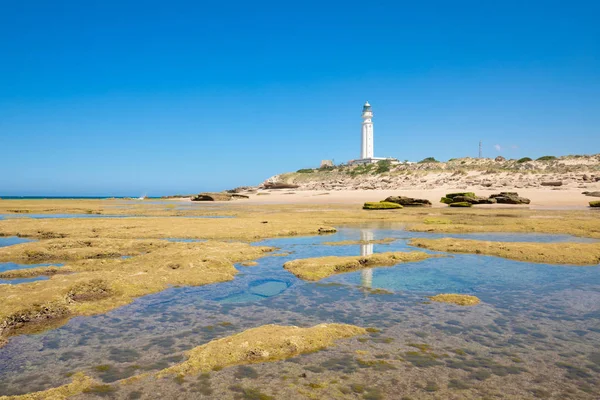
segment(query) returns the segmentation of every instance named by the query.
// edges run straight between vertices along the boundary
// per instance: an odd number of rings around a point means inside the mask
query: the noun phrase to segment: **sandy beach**
[[[483,190],[475,188],[465,189],[429,189],[407,190],[337,190],[333,191],[313,190],[269,190],[261,191],[257,194],[247,194],[250,198],[246,200],[237,200],[236,204],[359,204],[369,201],[377,201],[382,200],[389,196],[396,196],[400,195],[409,197],[427,199],[431,201],[434,207],[448,207],[439,201],[446,193],[472,191],[479,196],[488,196],[501,191],[497,190]],[[589,209],[589,202],[599,198],[582,195],[582,189],[576,188],[567,189],[505,189],[505,191],[517,191],[519,195],[530,199],[531,203],[527,205],[477,205],[476,208],[519,208],[542,209]]]

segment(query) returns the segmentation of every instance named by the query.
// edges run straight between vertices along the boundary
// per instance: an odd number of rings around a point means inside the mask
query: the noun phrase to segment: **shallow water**
[[[13,245],[35,241],[35,240],[13,236],[11,237],[0,237],[0,247],[10,246]]]
[[[59,267],[65,264],[50,264],[46,263],[40,264],[20,264],[9,262],[0,262],[0,272],[15,270],[52,266]],[[26,283],[50,279],[46,276],[35,276],[37,277],[26,278],[0,279],[0,284],[17,284]]]
[[[350,323],[382,329],[364,338],[344,341],[334,348],[284,362],[257,364],[246,370],[234,367],[212,372],[200,389],[197,377],[186,378],[186,382],[144,380],[138,385],[119,387],[113,398],[144,395],[195,399],[205,390],[209,398],[241,398],[239,385],[280,398],[304,398],[300,393],[307,391],[317,398],[339,397],[400,399],[400,395],[415,398],[472,398],[512,396],[516,398],[598,398],[600,364],[600,267],[582,267],[533,264],[486,256],[453,254],[418,262],[333,276],[315,283],[301,281],[282,268],[283,263],[291,259],[329,255],[356,255],[374,252],[413,250],[405,238],[451,236],[490,240],[561,242],[573,238],[566,236],[505,234],[435,235],[386,229],[343,229],[335,235],[266,240],[256,245],[274,246],[291,255],[259,259],[259,266],[241,267],[234,281],[206,286],[173,288],[141,299],[104,315],[75,318],[59,329],[40,334],[15,337],[0,352],[0,394],[17,394],[56,386],[69,382],[68,374],[79,370],[107,383],[145,371],[155,371],[181,361],[186,350],[217,338],[269,323],[309,326],[324,322]],[[483,303],[472,308],[429,302],[427,296],[451,292],[477,295]],[[328,241],[381,239],[389,237],[399,238],[388,245],[323,246]],[[385,294],[374,289],[384,289],[393,293]]]

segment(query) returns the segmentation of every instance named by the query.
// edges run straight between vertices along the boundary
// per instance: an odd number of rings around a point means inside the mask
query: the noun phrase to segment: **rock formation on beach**
[[[239,199],[248,199],[249,196],[236,193],[220,192],[215,193],[201,193],[197,195],[190,200],[195,201],[227,201]]]
[[[506,160],[502,157],[478,159],[474,158],[452,159],[446,162],[401,163],[397,165],[377,164],[350,166],[344,165],[314,169],[302,169],[295,172],[276,175],[262,183],[262,188],[293,188],[299,190],[325,190],[329,191],[361,189],[366,190],[386,190],[445,189],[473,188],[478,189],[497,189],[501,191],[520,189],[546,188],[550,190],[562,190],[572,188],[582,188],[591,192],[600,190],[600,154],[588,156],[565,156],[556,158],[548,156],[533,161],[528,158]]]
[[[384,202],[396,203],[402,206],[415,207],[425,207],[433,205],[429,200],[425,199],[419,199],[402,196],[390,196],[385,199]]]
[[[477,196],[472,192],[463,192],[461,193],[449,193],[444,197],[441,198],[440,202],[447,204],[452,207],[469,207],[478,204],[512,204],[516,205],[521,204],[530,204],[530,199],[519,196],[517,192],[501,192],[497,194],[493,194],[488,197],[481,197]]]

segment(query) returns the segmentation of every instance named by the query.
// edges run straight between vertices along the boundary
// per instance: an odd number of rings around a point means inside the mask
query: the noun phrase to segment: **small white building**
[[[374,157],[374,143],[373,124],[372,120],[373,114],[371,106],[368,101],[363,105],[362,118],[363,120],[361,134],[361,150],[360,159],[350,160],[349,164],[353,165],[358,164],[369,164],[384,160],[390,160],[397,161],[394,159],[388,158]]]

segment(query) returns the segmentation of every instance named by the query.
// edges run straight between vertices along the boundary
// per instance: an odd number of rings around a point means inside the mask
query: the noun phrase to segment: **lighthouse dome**
[[[364,104],[363,108],[363,112],[371,111],[371,106],[368,101]]]

